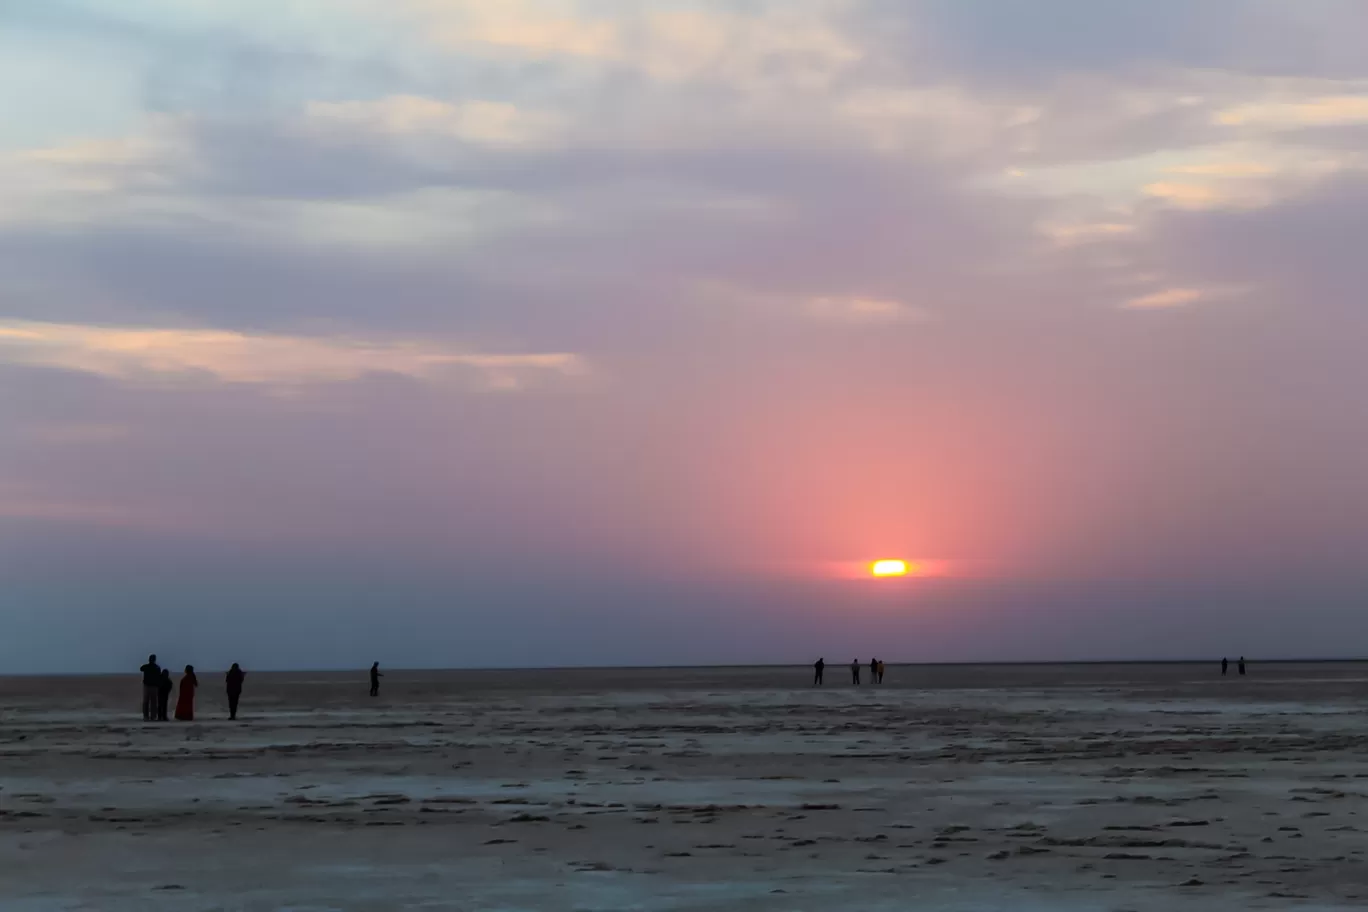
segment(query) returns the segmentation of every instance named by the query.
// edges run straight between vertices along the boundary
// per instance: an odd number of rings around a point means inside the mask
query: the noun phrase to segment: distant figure
[[[157,721],[164,722],[169,720],[169,700],[174,687],[170,670],[162,669],[158,688]]]
[[[242,692],[245,673],[240,667],[238,663],[233,663],[226,675],[226,684],[230,715],[230,720],[236,720],[240,697]]]
[[[1226,676],[1228,673],[1228,669],[1229,665],[1228,658],[1223,657],[1221,664],[1221,672],[1222,676]]]
[[[195,693],[198,683],[193,666],[187,665],[180,683],[179,695],[174,718],[179,721],[193,721]]]
[[[378,696],[379,690],[379,679],[383,676],[379,669],[379,664],[377,660],[372,666],[370,670],[370,696],[374,697]]]
[[[1242,655],[1238,661],[1238,674],[1242,676],[1246,675],[1246,664],[1245,659]]]
[[[149,656],[147,663],[140,667],[143,678],[143,688],[142,713],[144,721],[156,721],[158,693],[161,677],[161,669],[157,663],[157,656],[154,654]]]
[[[813,685],[814,687],[822,685],[825,663],[823,658],[819,658],[814,665],[815,673]]]
[[[878,683],[878,659],[871,659],[869,664],[870,678],[871,685]]]
[[[860,671],[861,667],[858,659],[853,659],[851,665],[851,671],[854,686],[860,686]]]
[[[883,683],[885,671],[885,663],[881,660],[877,660],[877,676],[879,685]]]

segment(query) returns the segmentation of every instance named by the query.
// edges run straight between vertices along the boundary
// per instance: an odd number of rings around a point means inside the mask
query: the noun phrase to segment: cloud
[[[395,341],[241,333],[212,330],[113,327],[12,321],[0,324],[0,360],[84,372],[124,381],[172,376],[206,376],[223,383],[285,385],[328,383],[355,380],[371,374],[395,374],[422,380],[437,380],[456,371],[468,371],[489,388],[518,389],[541,377],[569,377],[583,373],[587,366],[579,356],[568,353],[497,353],[461,351],[413,340]]]
[[[1122,305],[1125,309],[1144,310],[1157,310],[1183,307],[1199,301],[1236,297],[1247,293],[1249,289],[1242,286],[1213,286],[1204,288],[1188,287],[1172,287],[1131,298]]]
[[[42,176],[59,184],[94,190],[116,189],[134,184],[154,187],[172,184],[190,164],[191,150],[186,140],[182,119],[165,115],[149,115],[141,120],[137,131],[111,137],[75,138],[52,145],[20,150],[11,154],[7,163],[12,168],[26,168],[22,175],[28,182]]]
[[[1354,94],[1310,98],[1305,100],[1259,101],[1236,105],[1216,112],[1213,118],[1214,122],[1223,126],[1263,127],[1278,130],[1293,130],[1314,127],[1343,126],[1368,124],[1368,94]]]
[[[856,296],[844,297],[821,296],[809,299],[806,308],[809,314],[820,320],[861,324],[879,324],[913,322],[927,319],[927,313],[897,300]]]
[[[1084,161],[1015,168],[983,178],[983,187],[1006,194],[1027,194],[1061,201],[1076,209],[1083,200],[1093,200],[1094,217],[1083,221],[1104,222],[1106,213],[1124,213],[1147,200],[1190,209],[1257,208],[1309,192],[1321,182],[1342,172],[1368,171],[1368,157],[1354,149],[1318,146],[1305,140],[1295,142],[1258,137],[1243,141],[1188,144],[1174,141],[1171,146],[1134,155],[1107,156]]]
[[[1070,247],[1106,241],[1134,234],[1137,229],[1134,223],[1115,221],[1103,221],[1101,222],[1045,222],[1037,226],[1037,230],[1061,247]]]
[[[495,4],[475,2],[471,0],[410,0],[408,5],[424,24],[424,32],[430,39],[449,46],[466,47],[482,45],[522,52],[532,56],[569,55],[591,57],[606,57],[616,55],[621,47],[620,27],[611,19],[589,19],[574,15],[574,4],[538,2],[534,0],[508,0]]]
[[[920,306],[894,298],[855,294],[835,295],[801,295],[720,283],[703,283],[694,291],[698,301],[712,303],[735,314],[745,314],[778,320],[797,321],[796,325],[846,324],[852,326],[877,326],[924,322],[932,319],[932,315]]]
[[[87,223],[126,208],[130,200],[152,198],[182,192],[196,172],[196,156],[180,119],[157,115],[141,119],[137,129],[121,136],[74,139],[48,146],[0,153],[0,226],[14,225]]]
[[[1235,202],[1238,197],[1221,193],[1216,186],[1208,184],[1161,181],[1145,185],[1142,190],[1148,195],[1185,208],[1211,208]]]
[[[994,83],[1052,85],[1063,74],[1085,73],[1096,79],[1116,73],[1151,73],[1157,68],[1187,67],[1208,72],[1249,72],[1263,77],[1295,75],[1362,75],[1365,68],[1361,47],[1368,16],[1359,0],[1202,0],[1156,0],[1134,7],[1091,0],[1052,0],[1039,4],[998,3],[991,0],[924,0],[900,5],[917,28],[891,29],[890,42],[919,38],[918,48],[959,73]]]
[[[1244,161],[1234,161],[1179,165],[1172,166],[1166,171],[1176,174],[1185,174],[1218,177],[1262,177],[1276,173],[1276,169],[1267,163]]]
[[[1163,178],[1146,184],[1141,188],[1147,197],[1185,209],[1250,209],[1266,207],[1278,201],[1306,194],[1328,179],[1343,172],[1368,170],[1368,157],[1354,153],[1302,148],[1268,148],[1260,160],[1226,160],[1219,153],[1195,151],[1190,162],[1165,168]],[[1168,175],[1181,176],[1186,179],[1171,179]]]
[[[940,155],[978,155],[996,148],[1022,148],[1026,143],[1029,129],[1042,115],[1038,106],[984,98],[957,86],[929,86],[920,88],[865,87],[849,92],[835,102],[835,119],[865,135],[876,149],[883,151],[915,151]]]
[[[561,118],[545,113],[525,111],[510,103],[471,100],[454,103],[414,95],[396,95],[371,101],[311,102],[305,108],[306,123],[315,129],[356,130],[389,135],[393,137],[434,135],[493,145],[523,145],[552,137],[562,123]]]
[[[0,226],[18,231],[101,227],[224,236],[300,247],[403,248],[413,250],[440,245],[448,255],[455,246],[520,225],[553,220],[558,216],[550,201],[440,174],[433,162],[451,172],[452,144],[476,142],[495,151],[533,140],[544,121],[481,104],[459,106],[403,97],[378,101],[316,105],[289,119],[232,125],[195,117],[151,117],[123,138],[74,142],[0,157]]]
[[[1124,304],[1127,309],[1163,309],[1180,307],[1193,303],[1202,299],[1204,295],[1201,290],[1192,288],[1169,288],[1130,299]]]
[[[756,12],[739,12],[711,5],[664,9],[633,3],[595,7],[563,0],[504,0],[498,4],[471,0],[411,0],[405,7],[421,24],[422,34],[429,40],[459,51],[513,54],[534,58],[573,57],[585,62],[631,68],[659,80],[673,82],[702,79],[756,86],[775,82],[821,84],[861,57],[860,49],[827,21],[828,14],[839,7],[828,0],[765,4]]]

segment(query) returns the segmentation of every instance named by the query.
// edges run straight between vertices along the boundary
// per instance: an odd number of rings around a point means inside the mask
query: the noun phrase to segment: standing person
[[[1238,674],[1242,676],[1246,675],[1246,664],[1245,659],[1242,655],[1238,661]]]
[[[869,662],[870,680],[872,685],[878,683],[878,660],[873,658]]]
[[[164,722],[169,720],[169,700],[174,687],[170,670],[162,669],[158,690],[157,721]]]
[[[860,671],[861,667],[858,659],[853,659],[850,667],[852,675],[853,683],[856,686],[860,686]]]
[[[820,658],[814,663],[815,675],[813,685],[814,687],[823,685],[823,676],[825,664],[824,659],[819,657]]]
[[[373,663],[370,670],[370,696],[374,697],[378,696],[380,684],[379,679],[384,676],[379,670],[379,661]]]
[[[1221,672],[1222,676],[1226,676],[1228,672],[1229,663],[1228,658],[1224,657],[1221,661]]]
[[[879,684],[883,684],[885,669],[885,663],[881,660],[877,660],[877,676]]]
[[[245,673],[240,667],[238,663],[233,663],[226,675],[226,682],[227,694],[230,712],[230,720],[236,720],[239,702],[243,687]]]
[[[193,721],[195,693],[198,683],[193,666],[187,665],[180,683],[180,690],[175,715],[177,721]]]
[[[148,661],[140,668],[143,678],[143,688],[142,713],[144,721],[156,721],[157,701],[161,675],[161,669],[157,663],[157,657],[154,653],[148,657]]]

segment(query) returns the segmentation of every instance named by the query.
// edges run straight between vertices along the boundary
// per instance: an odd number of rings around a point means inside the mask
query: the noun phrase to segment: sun
[[[894,577],[907,575],[908,567],[905,561],[894,559],[876,560],[870,567],[871,574],[876,577]]]

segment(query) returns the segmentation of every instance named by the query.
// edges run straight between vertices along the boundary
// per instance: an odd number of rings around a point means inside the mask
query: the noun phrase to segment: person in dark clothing
[[[170,669],[162,669],[158,690],[157,720],[162,722],[169,721],[169,699],[174,687]]]
[[[858,659],[853,659],[851,665],[851,671],[854,686],[860,686],[860,673],[861,667]]]
[[[383,676],[379,669],[379,664],[377,660],[372,666],[370,670],[370,696],[374,697],[378,696],[380,684],[379,679]]]
[[[1246,675],[1246,664],[1245,659],[1242,655],[1238,661],[1238,674],[1242,676]]]
[[[1222,676],[1226,676],[1228,672],[1229,663],[1227,658],[1223,657],[1221,664],[1221,672]]]
[[[819,658],[814,665],[815,673],[813,686],[821,686],[823,682],[823,676],[825,663],[823,658]]]
[[[245,673],[240,667],[238,663],[233,663],[226,675],[226,687],[231,720],[236,720],[240,697],[242,692]]]
[[[869,664],[870,678],[871,684],[878,684],[878,660],[872,658]]]
[[[140,668],[143,678],[143,689],[142,712],[144,721],[155,721],[157,717],[158,697],[161,675],[161,669],[157,662],[157,656],[154,654],[149,656],[147,663]]]
[[[194,709],[195,695],[198,685],[198,680],[192,665],[186,665],[181,681],[177,707],[174,714],[176,721],[194,721]]]

